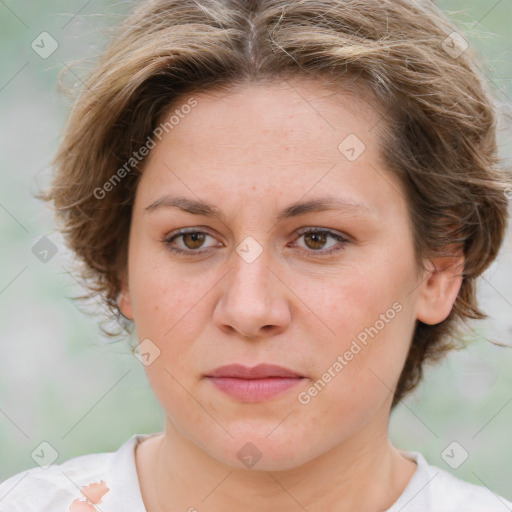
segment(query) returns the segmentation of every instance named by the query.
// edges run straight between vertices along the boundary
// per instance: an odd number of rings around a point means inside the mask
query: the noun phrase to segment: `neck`
[[[174,509],[195,512],[229,512],[243,510],[247,512],[269,512],[277,510],[292,510],[313,512],[329,510],[340,512],[358,510],[371,512],[384,511],[397,500],[416,470],[416,464],[406,459],[388,442],[387,420],[382,422],[381,435],[375,435],[375,425],[369,425],[355,436],[316,458],[292,470],[277,471],[237,468],[215,459],[184,436],[167,420],[163,435],[155,437],[145,457],[148,477],[140,479],[143,496],[148,512],[169,512]]]

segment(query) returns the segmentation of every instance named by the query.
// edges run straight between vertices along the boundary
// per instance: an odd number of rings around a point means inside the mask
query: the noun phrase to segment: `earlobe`
[[[117,297],[117,303],[120,311],[122,315],[126,318],[130,320],[134,320],[133,314],[133,310],[126,276],[127,275],[123,274],[120,279],[120,291]]]
[[[464,263],[464,257],[459,254],[458,256],[437,258],[429,261],[429,268],[426,272],[420,287],[417,304],[417,319],[426,324],[435,325],[443,321],[449,316],[462,284]]]

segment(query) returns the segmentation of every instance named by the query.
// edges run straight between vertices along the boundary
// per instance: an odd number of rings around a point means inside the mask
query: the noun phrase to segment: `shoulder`
[[[436,491],[432,499],[439,510],[464,510],[468,512],[503,512],[512,511],[512,503],[499,495],[489,488],[482,485],[476,485],[462,480],[442,469],[430,465],[434,474],[433,487]]]
[[[438,467],[429,464],[420,452],[406,452],[402,451],[403,455],[417,463],[418,467],[416,472],[399,499],[387,512],[394,512],[400,510],[404,512],[452,512],[456,511],[473,512],[503,512],[512,511],[512,502],[498,495],[488,487],[473,484],[465,481]]]
[[[126,486],[131,487],[136,476],[133,453],[136,443],[146,435],[135,434],[115,452],[97,453],[78,456],[56,465],[52,465],[46,468],[36,467],[12,476],[0,483],[0,511],[5,512],[47,512],[85,510],[86,500],[93,510],[97,510],[92,506],[99,503],[108,503],[117,498],[117,496]]]
[[[75,499],[84,499],[81,493],[81,489],[93,483],[104,481],[108,478],[113,453],[98,453],[76,457],[58,465],[53,465],[47,468],[36,467],[12,476],[0,484],[0,511],[5,512],[48,512],[60,509],[67,510]]]

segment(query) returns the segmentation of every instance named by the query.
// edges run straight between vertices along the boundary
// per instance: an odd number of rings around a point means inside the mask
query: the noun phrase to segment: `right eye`
[[[206,250],[199,250],[203,245],[206,238],[209,237],[213,239],[209,234],[203,231],[200,231],[195,228],[188,228],[184,229],[181,229],[162,240],[167,249],[177,254],[189,255],[191,256],[205,252]],[[182,246],[176,246],[174,242],[181,238]]]

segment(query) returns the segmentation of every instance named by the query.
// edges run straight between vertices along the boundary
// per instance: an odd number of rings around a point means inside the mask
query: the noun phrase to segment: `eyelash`
[[[346,244],[351,243],[347,238],[329,230],[309,227],[300,229],[297,233],[299,238],[303,235],[312,233],[319,234],[325,234],[335,239],[343,244],[341,247],[333,248],[323,251],[319,250],[320,251],[302,250],[309,256],[325,256],[344,250]],[[198,230],[194,228],[190,228],[188,229],[179,229],[176,233],[169,237],[164,238],[162,241],[168,250],[169,250],[176,254],[180,254],[188,256],[192,256],[206,252],[209,249],[203,250],[184,250],[171,245],[175,239],[186,234],[196,234],[198,233],[210,236],[207,232]]]

